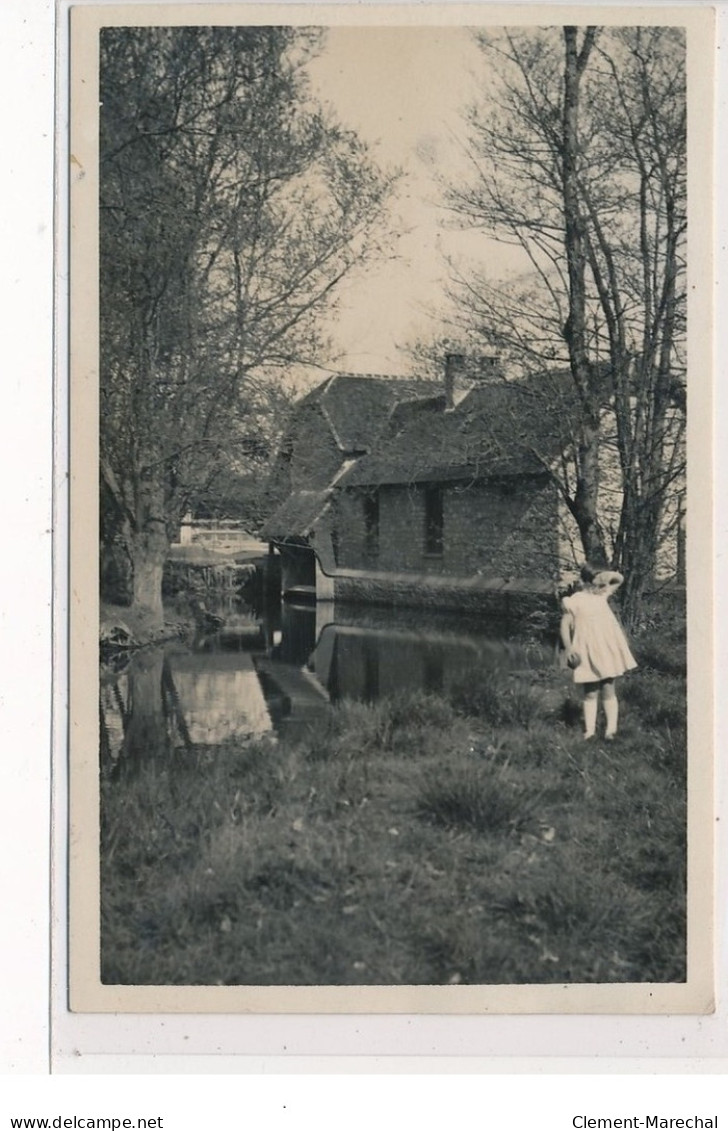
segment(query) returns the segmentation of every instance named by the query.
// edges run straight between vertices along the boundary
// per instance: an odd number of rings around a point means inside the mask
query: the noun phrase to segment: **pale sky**
[[[349,277],[341,291],[341,314],[332,332],[345,355],[339,368],[357,372],[409,373],[410,359],[396,348],[437,329],[422,307],[443,305],[447,271],[441,253],[473,256],[488,262],[493,274],[501,274],[506,263],[503,247],[471,232],[455,231],[438,201],[437,173],[457,170],[465,161],[462,148],[466,133],[462,112],[477,94],[477,74],[483,74],[484,62],[468,31],[459,27],[330,27],[323,53],[309,69],[318,98],[332,105],[343,125],[353,128],[371,146],[380,163],[402,167],[408,175],[393,206],[407,233],[397,242],[398,261],[370,267]]]

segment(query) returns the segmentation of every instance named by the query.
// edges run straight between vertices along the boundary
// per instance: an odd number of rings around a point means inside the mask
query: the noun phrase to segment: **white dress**
[[[563,598],[561,607],[573,617],[573,631],[571,648],[580,658],[580,662],[573,672],[574,683],[588,683],[616,677],[637,666],[624,633],[608,602],[608,593],[583,590]]]

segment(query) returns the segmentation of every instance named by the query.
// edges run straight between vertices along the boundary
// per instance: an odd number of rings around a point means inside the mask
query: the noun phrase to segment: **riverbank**
[[[103,980],[125,984],[463,984],[681,981],[685,975],[686,738],[684,665],[674,649],[658,642],[640,669],[621,680],[622,724],[617,742],[582,741],[578,705],[567,675],[553,672],[541,678],[482,675],[447,696],[405,694],[370,704],[343,701],[295,741],[265,739],[149,756],[102,780]]]
[[[101,601],[99,615],[100,640],[106,639],[112,631],[118,628],[128,632],[133,642],[133,647],[144,647],[190,636],[194,633],[194,621],[192,617],[173,613],[165,607],[165,618],[162,625],[157,625],[149,615],[129,607]]]

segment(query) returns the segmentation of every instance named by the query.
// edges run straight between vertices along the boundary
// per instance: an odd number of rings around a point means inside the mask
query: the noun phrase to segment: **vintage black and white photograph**
[[[98,510],[95,539],[84,545],[99,589],[85,656],[100,655],[82,690],[95,726],[83,752],[91,827],[99,858],[87,871],[95,969],[83,970],[102,990],[129,987],[441,987],[440,1008],[461,1009],[465,990],[523,987],[519,1010],[538,1002],[539,987],[687,987],[690,897],[711,889],[710,853],[689,855],[690,764],[710,770],[711,744],[688,743],[688,625],[701,590],[689,587],[695,521],[689,415],[711,376],[688,365],[688,305],[694,214],[688,212],[689,24],[685,11],[661,8],[631,24],[600,8],[579,23],[552,22],[548,8],[508,26],[474,6],[472,23],[414,17],[332,21],[323,7],[271,20],[231,7],[224,22],[186,21],[180,5],[147,24],[101,14],[92,44],[97,76],[73,64],[93,103],[82,134],[98,158],[83,220],[98,224],[95,398],[98,453],[83,470]],[[710,971],[700,970],[704,991],[693,1012],[710,1007]]]

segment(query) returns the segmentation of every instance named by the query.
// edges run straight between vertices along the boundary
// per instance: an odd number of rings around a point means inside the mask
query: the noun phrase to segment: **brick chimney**
[[[463,354],[448,353],[445,358],[445,384],[446,410],[453,410],[475,386],[489,383],[498,379],[503,375],[497,356],[474,356]]]

